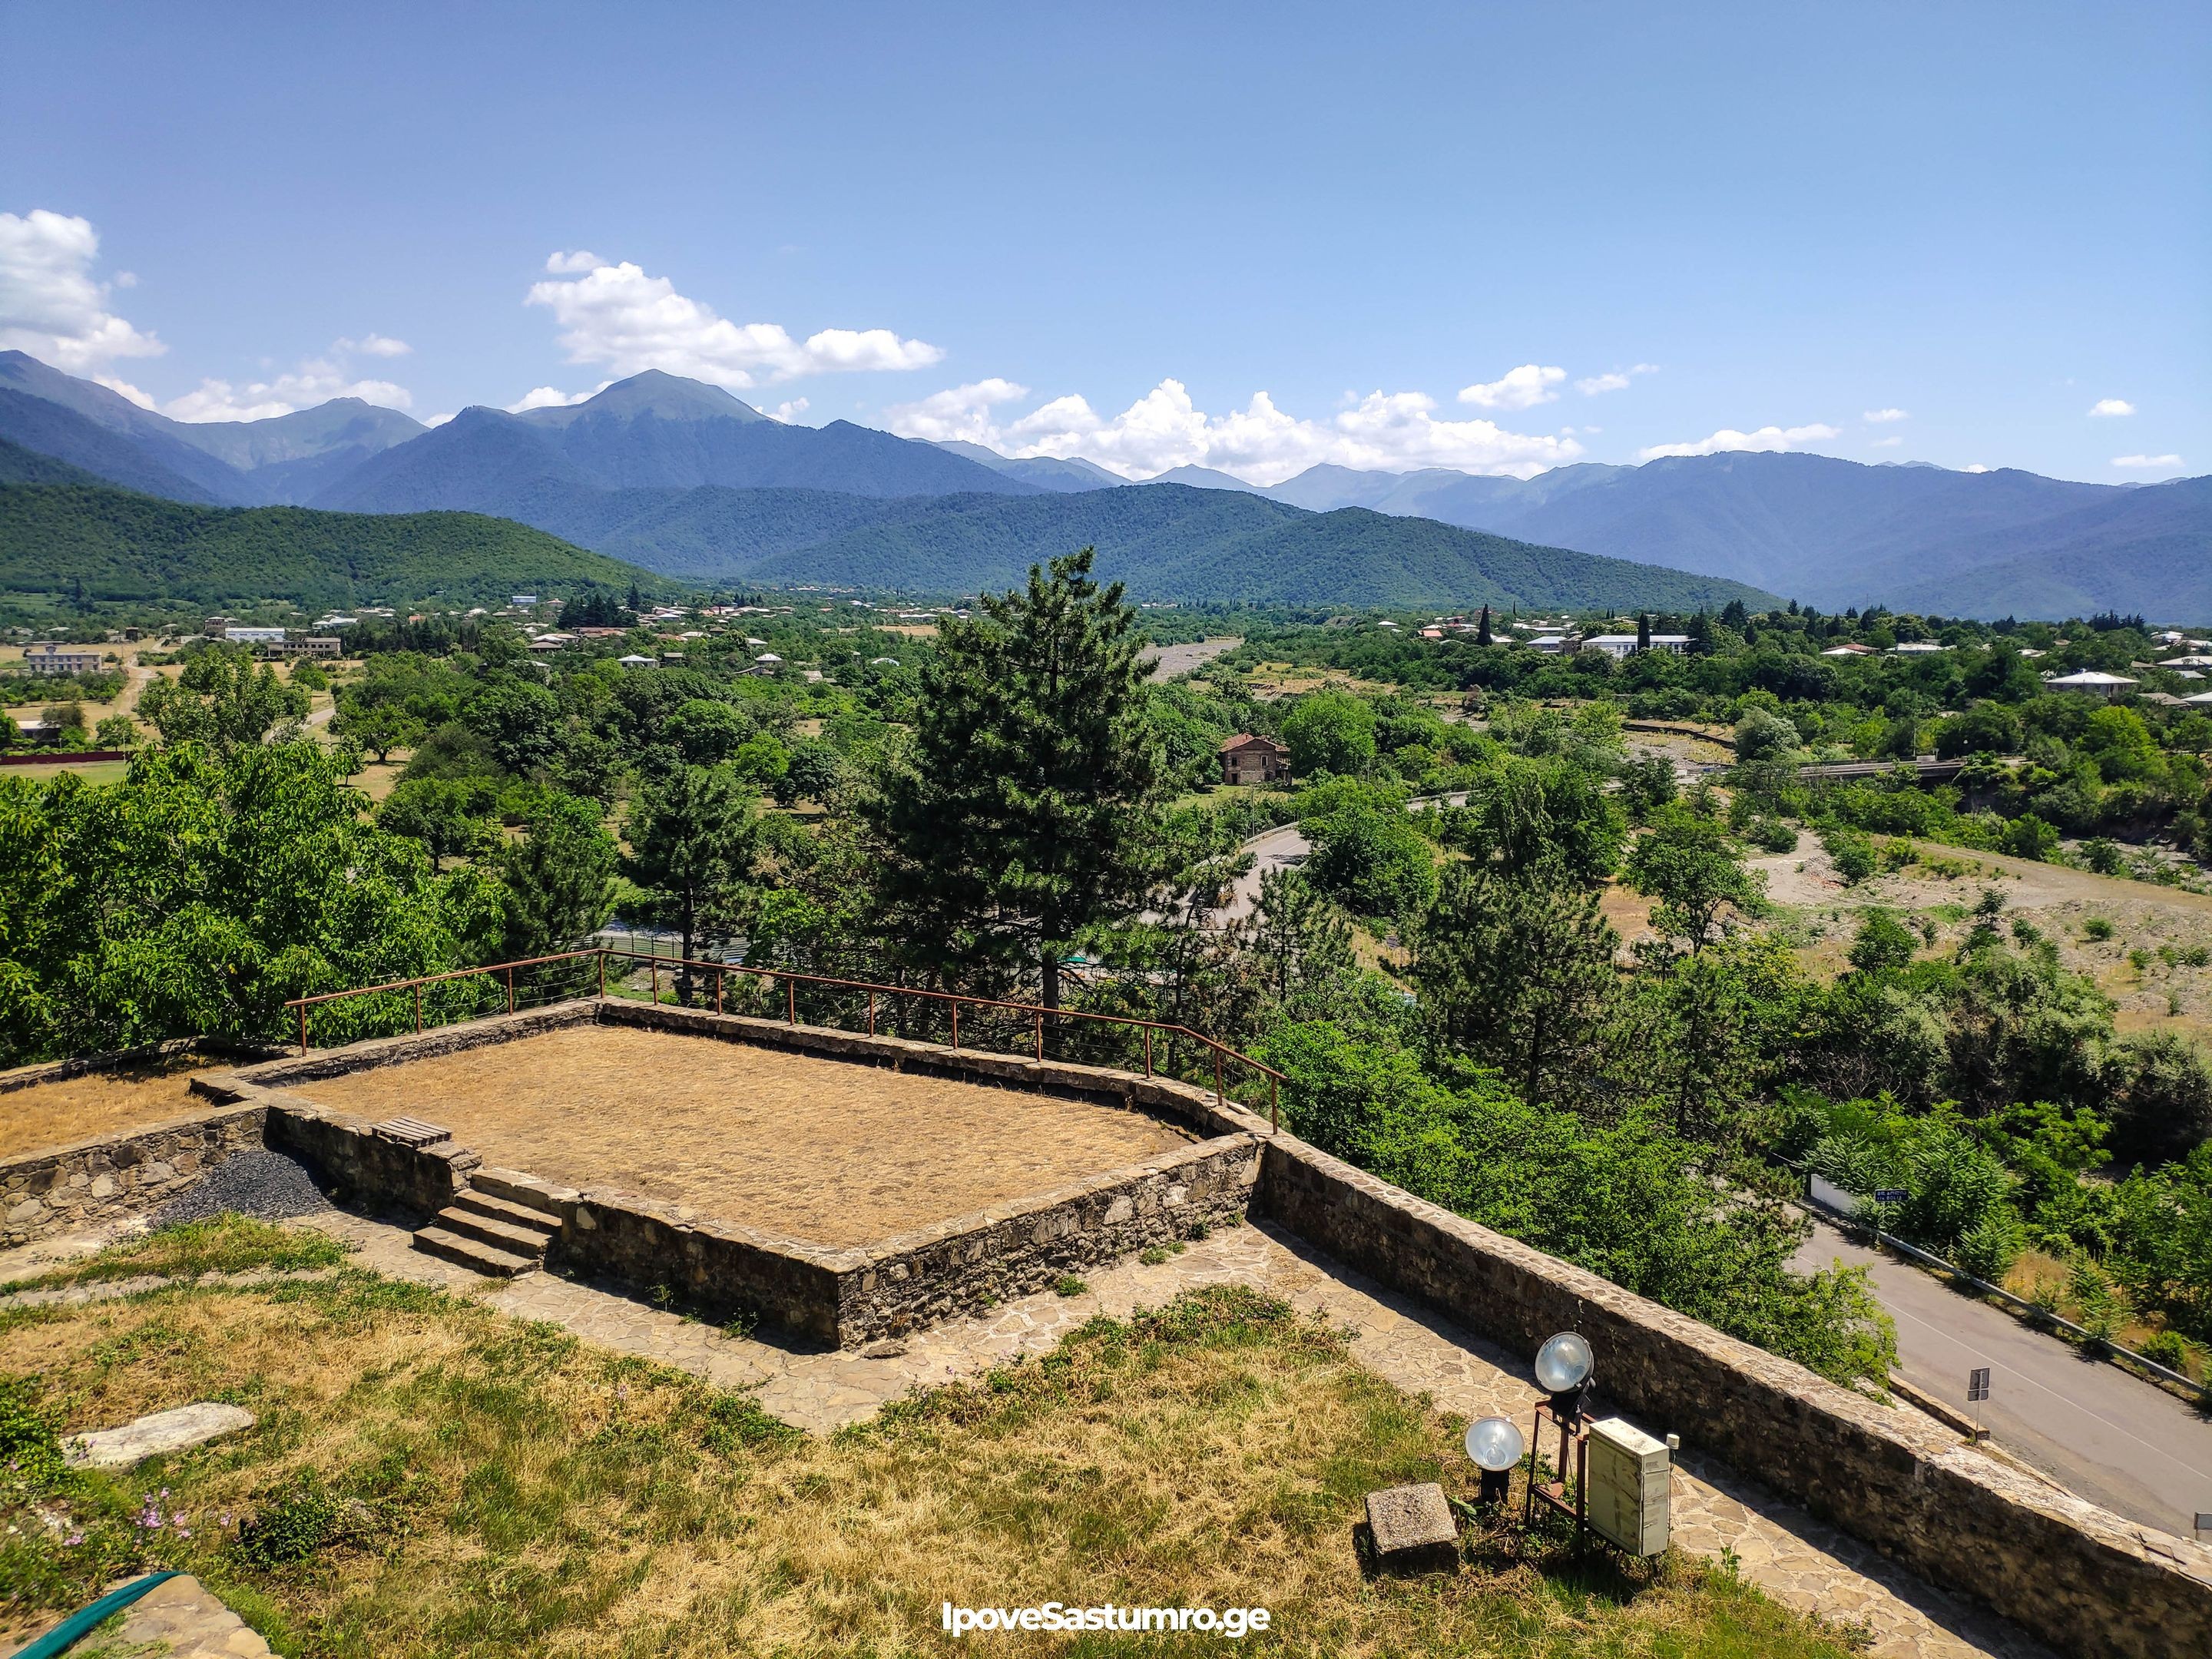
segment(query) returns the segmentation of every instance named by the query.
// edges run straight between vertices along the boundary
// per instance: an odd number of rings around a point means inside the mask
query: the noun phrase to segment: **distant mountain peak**
[[[719,386],[656,370],[647,370],[611,385],[580,403],[525,410],[520,417],[538,425],[563,428],[583,418],[635,419],[645,416],[666,421],[732,420],[749,422],[767,421],[770,418]]]

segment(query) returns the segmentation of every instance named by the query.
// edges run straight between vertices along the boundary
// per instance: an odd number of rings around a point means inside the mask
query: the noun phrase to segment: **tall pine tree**
[[[978,991],[1035,986],[1045,1006],[1060,1005],[1063,960],[1083,929],[1128,918],[1142,908],[1158,876],[1168,784],[1162,755],[1148,728],[1138,618],[1119,584],[1103,589],[1091,579],[1092,549],[1032,568],[1026,591],[983,597],[971,619],[941,622],[935,659],[925,672],[910,754],[889,773],[871,815],[885,853],[882,879],[895,951]]]

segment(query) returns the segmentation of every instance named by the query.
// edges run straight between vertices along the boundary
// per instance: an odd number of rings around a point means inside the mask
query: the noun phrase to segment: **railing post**
[[[1271,1075],[1269,1080],[1270,1085],[1271,1130],[1279,1133],[1279,1080]]]
[[[308,1051],[307,1012],[307,1006],[303,1000],[299,1008],[300,1018],[301,1048],[303,1057]]]
[[[515,1011],[514,969],[511,964],[507,969],[507,1012],[511,1016]]]
[[[787,975],[787,1023],[793,1026],[796,1024],[795,991],[795,979]]]
[[[957,997],[951,1000],[951,1047],[957,1050],[959,1047],[959,1002]]]
[[[1042,1012],[1040,1009],[1035,1015],[1036,1051],[1036,1059],[1041,1064],[1044,1059]]]
[[[1224,1105],[1223,1083],[1223,1066],[1222,1052],[1217,1044],[1213,1052],[1216,1084],[1217,1109]]]
[[[422,1029],[422,988],[419,981],[414,988],[415,1018],[416,1033],[419,1035]]]
[[[657,945],[656,950],[651,960],[651,995],[653,1005],[657,1007],[659,1004],[658,967]]]
[[[867,994],[868,1035],[872,1038],[876,1034],[876,1009],[875,993],[872,988]]]
[[[724,995],[725,969],[718,965],[716,972],[715,1011],[719,1016],[724,1012]]]
[[[1144,1027],[1145,1048],[1145,1075],[1149,1079],[1153,1076],[1153,1031],[1150,1024]]]
[[[603,1000],[605,996],[605,982],[606,950],[603,945],[598,952],[598,995]]]

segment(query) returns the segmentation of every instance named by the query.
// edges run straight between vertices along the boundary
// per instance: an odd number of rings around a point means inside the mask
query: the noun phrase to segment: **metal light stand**
[[[1588,1531],[1586,1506],[1588,1438],[1581,1408],[1582,1389],[1540,1401],[1534,1408],[1528,1459],[1528,1477],[1523,1522],[1524,1528],[1532,1523],[1534,1506],[1540,1502],[1571,1519],[1575,1524],[1577,1546],[1579,1549]],[[1540,1484],[1536,1475],[1545,1423],[1547,1419],[1558,1428],[1559,1480]],[[1570,1499],[1566,1471],[1573,1469],[1572,1494]]]

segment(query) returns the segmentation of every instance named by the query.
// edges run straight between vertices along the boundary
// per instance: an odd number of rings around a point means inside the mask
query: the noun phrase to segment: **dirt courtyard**
[[[867,1243],[1136,1162],[1195,1138],[1139,1112],[685,1035],[586,1024],[513,1042],[297,1085],[295,1093],[362,1118],[415,1115],[445,1127],[488,1163],[574,1187],[618,1191],[690,1206],[707,1217],[830,1246]]]
[[[194,1074],[229,1070],[197,1055],[181,1055],[111,1073],[90,1073],[64,1080],[38,1083],[0,1094],[0,1158],[9,1158],[127,1130],[203,1115],[212,1109],[209,1102],[187,1091],[190,1079]]]

